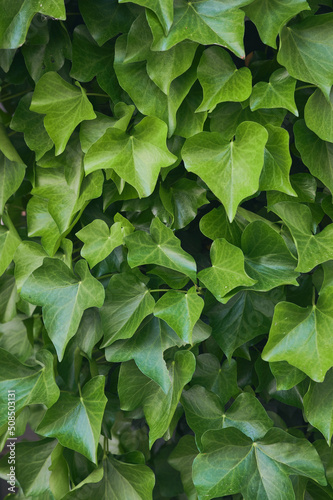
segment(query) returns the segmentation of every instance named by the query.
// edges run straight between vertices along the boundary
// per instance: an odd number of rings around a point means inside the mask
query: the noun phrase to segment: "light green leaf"
[[[289,174],[292,163],[291,156],[289,150],[289,145],[290,137],[288,132],[281,127],[277,127],[270,125],[265,125],[269,135],[268,140],[265,146],[264,160],[264,164],[260,179],[259,189],[263,191],[276,190],[291,196],[295,196],[296,194],[290,182]]]
[[[15,390],[15,396],[16,412],[29,404],[43,404],[49,408],[56,402],[59,397],[59,389],[55,382],[53,367],[53,356],[49,351],[45,350],[39,351],[36,356],[37,363],[28,365],[21,362],[10,353],[0,348],[0,386],[1,390],[0,401],[1,413],[0,422],[0,426],[7,422],[8,390]]]
[[[217,431],[208,431],[202,438],[204,451],[195,458],[193,465],[193,480],[200,498],[207,500],[230,494],[241,493],[245,500],[251,500],[256,497],[265,500],[278,500],[282,498],[295,499],[291,480],[287,477],[291,474],[309,477],[320,484],[325,485],[326,481],[323,466],[315,449],[310,442],[305,439],[298,439],[278,428],[270,429],[264,438],[254,442],[237,429],[230,428]]]
[[[175,412],[184,386],[191,380],[195,367],[195,356],[189,351],[178,351],[175,355],[175,360],[171,364],[169,370],[169,374],[171,381],[171,386],[167,394],[153,381],[141,373],[133,362],[122,363],[120,370],[118,386],[118,391],[122,409],[126,411],[131,411],[139,406],[143,407],[144,412],[149,428],[149,442],[151,447],[156,440],[164,435],[168,429]]]
[[[256,0],[243,9],[248,17],[253,21],[257,28],[261,39],[265,43],[276,49],[276,39],[284,25],[301,11],[310,9],[310,8],[306,0],[293,0],[292,2],[289,0]]]
[[[28,29],[34,15],[38,13],[58,19],[66,20],[66,14],[64,0],[43,0],[42,2],[38,1],[27,0],[11,2],[10,9],[6,0],[1,0],[0,5],[0,11],[3,13],[0,22],[0,48],[14,49],[22,45],[25,41]]]
[[[258,191],[260,174],[264,163],[264,147],[268,138],[268,133],[262,126],[254,122],[243,122],[238,126],[235,139],[229,142],[221,137],[217,132],[203,132],[187,139],[182,150],[182,156],[187,170],[200,176],[203,180],[224,205],[230,221],[234,219],[238,206],[244,198]]]
[[[250,70],[246,67],[237,69],[230,55],[223,49],[219,47],[210,47],[203,52],[198,68],[198,79],[203,88],[203,100],[197,110],[198,112],[205,111],[212,111],[218,103],[229,101],[244,101],[250,97],[252,89],[252,76]]]
[[[168,459],[168,463],[175,469],[180,472],[184,490],[187,496],[188,500],[197,500],[197,496],[195,488],[192,479],[192,466],[194,458],[197,456],[198,452],[195,442],[194,436],[188,434],[181,437],[177,445],[171,453]]]
[[[297,368],[291,365],[285,361],[278,361],[269,363],[270,369],[276,380],[276,387],[277,391],[288,390],[294,387],[305,379],[306,377],[305,373],[304,373]]]
[[[329,446],[330,446],[333,433],[333,377],[333,371],[331,368],[327,373],[323,382],[319,383],[311,381],[308,391],[304,397],[304,408],[306,419],[323,434]]]
[[[180,240],[175,236],[172,230],[167,227],[156,217],[151,221],[150,231],[150,235],[143,231],[136,231],[125,238],[125,243],[128,248],[128,263],[132,268],[146,264],[153,264],[163,266],[174,270],[189,276],[194,283],[196,279],[196,264],[192,256],[190,255],[181,248]]]
[[[269,79],[269,82],[258,82],[253,88],[250,100],[250,107],[252,111],[262,108],[285,108],[298,117],[298,113],[294,98],[294,94],[296,85],[296,80],[290,76],[284,68],[281,68],[272,73]]]
[[[204,302],[202,298],[197,295],[195,287],[191,287],[187,293],[183,293],[172,291],[165,293],[158,301],[155,306],[154,311],[155,316],[164,320],[177,334],[183,341],[189,344],[192,344],[192,334],[194,326],[199,319],[204,306]]]
[[[0,151],[0,176],[1,180],[0,189],[0,216],[4,211],[5,204],[10,197],[15,193],[20,186],[24,178],[25,174],[25,165],[21,162],[12,161],[9,159]]]
[[[122,362],[134,359],[137,366],[142,373],[157,383],[166,395],[171,387],[171,382],[167,367],[163,358],[163,352],[167,349],[176,345],[181,346],[182,343],[173,330],[167,326],[164,322],[154,317],[147,323],[143,325],[131,339],[127,340],[121,340],[106,348],[105,355],[107,360],[113,362]]]
[[[305,122],[308,128],[314,132],[321,139],[325,141],[333,142],[333,91],[330,92],[328,100],[321,90],[317,89],[310,97],[305,105],[304,114]]]
[[[173,23],[168,34],[166,36],[156,16],[151,12],[147,10],[147,18],[153,34],[154,40],[152,47],[153,50],[167,50],[178,43],[184,40],[191,40],[206,45],[216,44],[224,46],[231,50],[239,57],[244,57],[243,39],[244,31],[244,13],[237,8],[246,5],[251,0],[234,0],[215,3],[214,0],[207,0],[201,1],[195,0],[189,3],[185,0],[177,0],[174,5],[174,18]]]
[[[201,439],[204,433],[209,430],[216,430],[231,427],[237,428],[253,440],[262,438],[273,425],[273,423],[256,397],[251,394],[244,392],[237,397],[229,409],[225,411],[220,399],[216,394],[207,390],[203,387],[196,385],[183,393],[181,401],[184,408],[188,424],[195,433],[197,445],[200,450],[202,449]]]
[[[32,347],[28,337],[27,329],[24,322],[25,317],[19,314],[12,319],[12,320],[0,325],[0,347],[9,352],[23,363],[31,356],[32,352]]]
[[[203,270],[198,274],[198,278],[213,294],[219,302],[229,291],[240,286],[252,286],[257,282],[249,277],[245,271],[244,266],[244,256],[242,251],[238,248],[229,243],[225,239],[221,238],[214,241],[211,247],[210,253],[212,266]]]
[[[333,326],[333,310],[332,306],[333,288],[328,286],[321,293],[316,305],[303,308],[289,302],[281,302],[275,308],[274,315],[268,341],[263,351],[262,358],[267,361],[286,361],[305,373],[316,382],[323,382],[326,373],[333,365],[333,356],[330,346],[330,332]]]
[[[175,131],[175,136],[180,136],[184,138],[188,138],[200,132],[202,132],[207,118],[208,112],[195,112],[202,101],[203,97],[203,91],[198,81],[196,81],[188,94],[185,98],[177,112],[177,125]]]
[[[42,76],[36,85],[31,104],[30,110],[41,114],[45,114],[44,123],[45,128],[55,145],[55,154],[58,155],[64,151],[70,136],[78,124],[85,120],[91,120],[97,117],[92,106],[86,95],[85,90],[78,84],[79,89],[63,80],[56,72],[49,72]]]
[[[126,339],[132,337],[135,332],[144,318],[153,312],[155,302],[144,282],[142,281],[134,274],[127,272],[112,276],[106,290],[106,295],[105,302],[101,310],[101,316],[104,335],[104,339],[103,348],[120,339]]]
[[[303,163],[308,167],[312,175],[316,177],[326,185],[333,194],[333,144],[330,142],[323,141],[306,127],[304,120],[299,120],[294,124],[295,143],[297,148],[301,155]]]
[[[102,168],[108,169],[112,168],[119,176],[134,187],[138,192],[140,197],[149,196],[154,190],[161,167],[166,167],[174,163],[176,157],[168,151],[166,144],[167,128],[166,123],[155,117],[146,117],[128,134],[116,128],[109,128],[105,133],[97,142],[92,145],[85,157],[85,170],[87,174]]]
[[[88,261],[91,268],[106,258],[115,248],[123,243],[124,237],[131,233],[134,229],[131,223],[118,214],[118,218],[121,217],[121,220],[117,221],[115,215],[115,223],[109,228],[105,221],[100,219],[96,219],[92,222],[75,234],[84,244],[80,254]]]
[[[14,225],[6,213],[2,218],[5,225],[0,225],[0,276],[4,273],[8,266],[11,262],[17,248],[21,242],[21,240],[16,230]]]
[[[283,27],[280,36],[280,47],[277,58],[279,64],[285,66],[289,74],[294,78],[317,85],[328,99],[333,81],[333,13],[314,16],[310,16],[299,23]]]
[[[82,395],[77,397],[65,392],[60,393],[60,398],[50,411],[47,411],[43,419],[37,428],[37,432],[42,435],[48,437],[56,437],[59,442],[64,446],[74,450],[84,455],[92,462],[97,463],[97,450],[101,429],[102,420],[107,399],[104,394],[105,376],[96,376],[85,384],[82,390]]]
[[[25,282],[21,291],[21,297],[31,303],[42,306],[44,324],[55,347],[60,361],[63,357],[66,346],[69,341],[76,333],[84,310],[90,307],[102,307],[104,300],[104,286],[91,276],[86,262],[82,260],[76,264],[75,271],[79,278],[59,259],[45,258],[42,266],[35,270]]]
[[[155,13],[161,24],[163,28],[165,35],[167,35],[169,31],[173,21],[173,0],[134,0],[133,4],[134,3],[138,4],[151,10]],[[124,3],[130,0],[119,0],[119,3]]]
[[[312,215],[310,210],[306,205],[295,202],[286,202],[278,203],[270,207],[283,221],[288,227],[295,242],[298,254],[298,265],[295,271],[304,272],[309,272],[316,266],[333,258],[333,249],[332,245],[333,231],[333,225],[330,224],[317,234],[313,234],[315,229],[313,223]]]

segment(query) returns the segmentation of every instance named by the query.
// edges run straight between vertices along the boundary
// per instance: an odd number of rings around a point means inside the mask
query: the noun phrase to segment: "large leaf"
[[[319,383],[311,381],[308,392],[304,395],[304,407],[305,415],[310,424],[320,430],[324,436],[330,447],[331,439],[333,432],[333,394],[332,389],[333,375],[333,371],[331,368],[327,373],[323,382]]]
[[[150,228],[150,235],[143,231],[136,231],[125,238],[125,243],[129,250],[128,257],[128,263],[132,268],[138,266],[146,264],[154,264],[166,267],[187,275],[195,282],[196,278],[196,264],[192,256],[190,255],[181,248],[180,240],[175,236],[172,230],[168,228],[156,217],[152,221]]]
[[[105,376],[97,376],[86,383],[82,390],[82,394],[79,398],[65,392],[62,392],[59,399],[49,412],[47,411],[37,430],[38,433],[47,437],[56,437],[61,444],[82,454],[95,463],[97,463],[97,448],[100,435],[102,420],[107,399],[104,394]]]
[[[167,148],[166,144],[167,130],[166,124],[161,120],[155,117],[145,117],[139,124],[134,127],[130,134],[128,134],[116,128],[109,128],[102,137],[92,145],[85,157],[85,172],[89,173],[102,168],[108,169],[112,168],[119,176],[134,187],[141,197],[149,196],[154,190],[161,167],[166,167],[175,162],[176,158]]]
[[[36,356],[37,363],[28,365],[21,362],[10,353],[0,348],[0,356],[1,360],[0,367],[0,384],[1,390],[0,403],[1,409],[0,426],[7,422],[8,390],[15,391],[15,406],[17,411],[30,404],[43,404],[49,408],[56,402],[59,397],[59,389],[54,379],[53,362],[53,357],[49,351],[45,350],[39,351]]]
[[[304,116],[307,127],[313,131],[321,139],[325,141],[333,142],[333,90],[329,95],[329,101],[318,88],[310,97],[307,102],[304,111]]]
[[[244,198],[256,192],[259,186],[259,179],[264,161],[264,148],[268,138],[268,132],[260,125],[253,122],[243,122],[238,126],[235,139],[230,142],[224,139],[217,133],[202,132],[186,140],[182,153],[185,165],[188,171],[193,172],[200,176],[217,197],[221,200],[227,212],[230,222],[234,219],[238,206]],[[255,142],[252,141],[255,136]]]
[[[333,81],[333,13],[314,16],[310,16],[299,23],[283,27],[281,32],[280,43],[280,48],[278,54],[278,61],[281,65],[285,66],[291,76],[297,79],[317,85],[328,99]]]
[[[252,76],[250,70],[244,67],[237,69],[230,56],[225,50],[219,47],[210,47],[203,52],[198,68],[198,79],[203,88],[203,100],[197,110],[198,112],[207,110],[212,111],[218,103],[229,101],[244,101],[250,96],[252,89]]]
[[[207,0],[201,1],[195,0],[189,3],[185,0],[177,0],[174,5],[174,18],[173,23],[168,34],[165,35],[156,15],[149,11],[147,13],[147,18],[153,34],[154,42],[152,46],[153,50],[167,50],[176,44],[186,39],[207,45],[215,44],[222,45],[234,52],[238,57],[244,57],[243,41],[244,29],[244,13],[237,8],[250,3],[250,0],[229,0],[221,2],[216,2],[213,0]]]
[[[45,258],[42,266],[35,270],[25,282],[22,288],[21,295],[27,301],[43,307],[43,317],[46,329],[56,349],[60,361],[63,357],[66,346],[77,330],[84,310],[90,307],[102,307],[104,300],[104,286],[91,276],[86,262],[81,260],[74,266],[78,277],[59,259]]]
[[[323,382],[326,373],[333,365],[333,356],[330,346],[330,332],[333,326],[333,287],[327,287],[321,292],[317,304],[304,308],[288,302],[281,302],[275,308],[274,315],[268,341],[261,356],[267,361],[285,361],[301,370],[317,382]]]
[[[295,498],[292,485],[288,475],[293,474],[308,477],[322,485],[326,484],[323,466],[315,449],[307,440],[295,438],[279,428],[270,429],[264,438],[254,442],[237,429],[230,428],[217,431],[208,431],[202,438],[204,453],[200,453],[195,459],[193,465],[193,480],[200,498],[207,500],[230,494],[241,493],[245,500],[251,500],[256,497],[265,500],[278,500],[282,498]]]
[[[144,412],[149,428],[149,439],[150,447],[159,438],[163,436],[168,429],[173,417],[183,389],[186,384],[191,380],[195,367],[195,359],[193,354],[188,351],[178,351],[175,355],[175,361],[170,365],[169,372],[171,380],[171,387],[166,395],[159,385],[141,373],[133,362],[122,363],[120,371],[118,387],[119,394],[122,410],[131,411],[139,406],[143,407]]]
[[[261,40],[272,47],[276,49],[276,39],[282,28],[288,21],[300,12],[304,10],[308,10],[309,6],[306,0],[293,0],[292,2],[289,0],[256,0],[244,8],[246,14],[255,24],[258,30]]]
[[[2,14],[0,21],[0,48],[15,49],[24,43],[28,29],[34,15],[39,12],[44,15],[63,20],[66,19],[66,14],[64,2],[63,0],[45,0],[41,1],[25,0],[13,1],[9,6],[6,0],[1,0],[0,5],[0,10]]]
[[[36,85],[31,104],[30,110],[41,114],[45,114],[44,123],[45,128],[55,145],[55,154],[58,155],[63,152],[69,139],[76,126],[84,120],[91,120],[97,117],[90,102],[86,96],[85,90],[78,84],[78,88],[68,83],[64,80],[55,72],[50,72],[42,76]]]

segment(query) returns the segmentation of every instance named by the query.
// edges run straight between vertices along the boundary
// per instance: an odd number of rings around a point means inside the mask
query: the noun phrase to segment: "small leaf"
[[[170,29],[173,21],[173,0],[134,0],[134,4],[135,3],[153,11],[156,15],[163,28],[166,35]],[[124,3],[130,0],[119,0],[119,3]]]
[[[323,434],[329,446],[330,446],[333,433],[333,395],[332,391],[333,371],[331,368],[327,373],[324,380],[320,383],[311,381],[308,391],[304,397],[304,409],[307,420]]]
[[[175,469],[180,472],[184,490],[189,500],[196,500],[197,496],[195,488],[192,479],[192,466],[194,458],[198,455],[198,451],[195,443],[194,436],[188,434],[181,437],[177,445],[171,453],[168,459],[169,464]]]
[[[333,143],[333,91],[330,92],[328,100],[321,90],[317,89],[310,97],[305,105],[304,114],[305,122],[308,128],[314,132],[320,139]]]
[[[8,266],[11,262],[17,248],[21,242],[21,240],[16,230],[14,225],[7,214],[2,216],[2,218],[6,226],[0,224],[0,276],[4,273]]]

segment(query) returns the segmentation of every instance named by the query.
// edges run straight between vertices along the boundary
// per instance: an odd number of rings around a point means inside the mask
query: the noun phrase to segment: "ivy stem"
[[[110,98],[107,94],[97,93],[86,93],[87,96],[92,96],[103,97],[107,97],[109,100]]]
[[[313,287],[312,300],[312,305],[315,306],[316,300],[316,289],[317,288]]]
[[[96,278],[97,280],[101,280],[105,278],[111,277],[114,273],[108,273],[110,274],[106,274]]]
[[[108,438],[104,436],[103,448],[104,452],[104,457],[102,458],[105,458],[109,452],[109,447]]]
[[[151,292],[149,293],[158,292],[165,292],[172,291],[184,293],[187,293],[187,290],[183,290],[167,289],[153,289],[149,290]]]
[[[20,96],[29,92],[31,91],[29,90],[24,90],[26,91],[19,92],[19,93],[8,96],[7,96],[4,98],[0,100],[1,104],[2,103],[6,101],[10,100],[16,97]]]
[[[80,383],[78,383],[78,387],[80,398],[82,398],[82,395]]]
[[[317,86],[315,85],[303,85],[305,86],[301,86],[295,89],[295,91],[296,91],[309,88],[314,88]]]

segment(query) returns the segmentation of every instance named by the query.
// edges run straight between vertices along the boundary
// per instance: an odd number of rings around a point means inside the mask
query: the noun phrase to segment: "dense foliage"
[[[333,498],[333,455],[330,447],[333,428],[333,9],[331,0],[124,0],[0,0],[0,389],[0,445],[5,451],[12,436],[8,429],[8,391],[15,391],[16,418],[15,437],[23,436],[28,424],[37,436],[17,442],[15,470],[19,499],[61,500],[78,499],[136,500],[165,499],[325,500]],[[0,476],[7,481],[8,455],[1,456]]]

